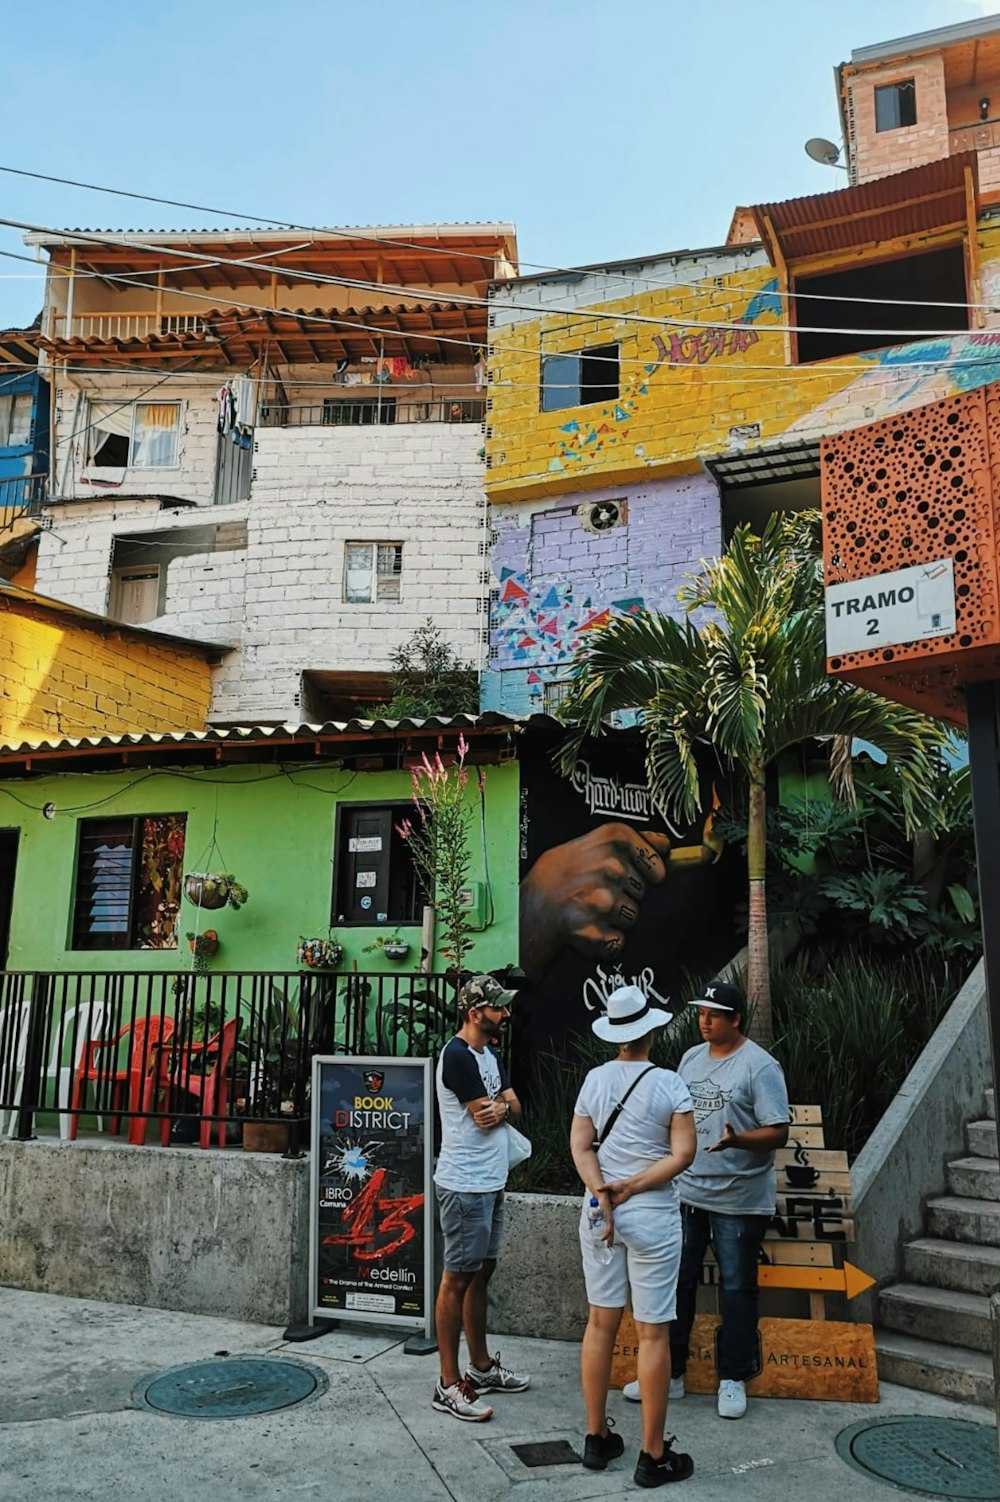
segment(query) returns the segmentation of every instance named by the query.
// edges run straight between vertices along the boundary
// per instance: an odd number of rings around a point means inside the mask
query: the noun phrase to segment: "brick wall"
[[[129,635],[109,638],[100,631],[19,602],[6,601],[0,620],[0,739],[7,742],[26,738],[108,734],[204,727],[211,693],[209,667],[200,655]]]
[[[217,408],[213,397],[224,376],[220,374],[189,378],[177,375],[153,390],[150,376],[113,375],[58,377],[55,396],[55,435],[56,493],[63,496],[80,497],[102,494],[81,477],[121,479],[120,471],[88,467],[89,420],[88,399],[105,402],[166,401],[181,403],[177,467],[160,469],[128,468],[120,486],[122,493],[177,496],[209,505],[213,499],[217,438]]]
[[[705,474],[561,496],[556,504],[528,503],[494,508],[491,562],[496,598],[492,607],[489,668],[483,680],[482,708],[524,714],[544,708],[544,683],[565,679],[589,629],[614,615],[647,609],[672,613],[682,579],[700,557],[715,556],[721,549],[720,505],[716,483]],[[627,522],[596,536],[582,522],[605,499],[626,508]]]
[[[943,56],[937,55],[903,59],[847,76],[849,99],[848,117],[850,121],[848,151],[853,181],[861,183],[949,156],[948,120]],[[875,100],[874,90],[878,86],[911,79],[916,83],[916,124],[881,132],[876,131]]]

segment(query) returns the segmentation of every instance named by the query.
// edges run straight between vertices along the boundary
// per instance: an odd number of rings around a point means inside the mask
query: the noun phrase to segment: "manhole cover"
[[[525,1466],[531,1468],[580,1463],[581,1455],[565,1440],[515,1444],[510,1447]]]
[[[996,1502],[1000,1497],[1000,1465],[996,1430],[992,1426],[954,1419],[907,1416],[872,1422],[866,1420],[843,1431],[837,1438],[836,1447],[842,1458],[864,1473],[908,1491],[938,1499],[954,1499],[958,1502]]]
[[[132,1397],[142,1406],[160,1413],[200,1419],[227,1419],[274,1411],[292,1406],[326,1390],[327,1382],[324,1373],[303,1363],[277,1357],[235,1357],[227,1359],[214,1359],[175,1368],[149,1379],[135,1390]]]

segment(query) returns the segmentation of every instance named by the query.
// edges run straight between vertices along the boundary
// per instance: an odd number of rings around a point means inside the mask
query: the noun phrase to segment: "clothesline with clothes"
[[[247,450],[251,447],[253,430],[256,422],[257,400],[257,382],[249,375],[240,375],[225,382],[218,390],[215,397],[218,410],[217,427],[220,434],[229,435],[232,442]]]

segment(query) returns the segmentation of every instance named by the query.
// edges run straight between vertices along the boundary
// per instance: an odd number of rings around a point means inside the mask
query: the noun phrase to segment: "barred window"
[[[344,601],[350,603],[394,602],[400,600],[403,544],[391,543],[347,542],[345,549]]]

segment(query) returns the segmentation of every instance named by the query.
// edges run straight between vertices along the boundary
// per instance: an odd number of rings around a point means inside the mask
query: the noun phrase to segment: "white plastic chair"
[[[16,1105],[20,1100],[21,1085],[28,1038],[28,1026],[30,1003],[24,999],[9,1003],[0,1012],[0,1098],[7,1096],[14,1082],[13,1098],[16,1106],[8,1109],[11,1119],[9,1135],[14,1135],[17,1114]],[[3,1135],[8,1111],[0,1108],[0,1136]]]
[[[71,1103],[74,1077],[88,1042],[100,1037],[106,1010],[104,1001],[94,1000],[65,1008],[61,1031],[54,1017],[52,1032],[52,1054],[41,1075],[38,1111],[54,1109],[46,1100],[45,1081],[56,1079],[55,1107],[59,1112],[59,1134],[62,1139],[68,1138],[72,1116],[65,1110]],[[26,1001],[18,1004],[22,1010],[17,1057],[13,1065],[18,1075],[13,1097],[14,1102],[8,1136],[14,1137],[23,1084],[25,1055],[27,1047],[30,1003]],[[64,1063],[62,1057],[68,1042],[73,1036],[74,1024],[77,1031],[76,1049],[70,1063]],[[4,1129],[0,1117],[0,1134]],[[98,1117],[99,1131],[103,1124]]]

